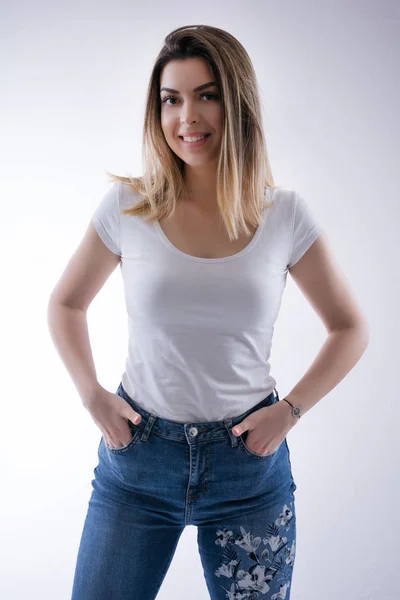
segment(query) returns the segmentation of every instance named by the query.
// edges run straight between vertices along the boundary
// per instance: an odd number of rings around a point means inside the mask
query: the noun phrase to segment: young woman
[[[110,176],[114,182],[98,206],[81,243],[52,294],[49,306],[49,323],[55,343],[86,407],[102,433],[89,504],[77,558],[72,600],[153,600],[157,595],[186,524],[198,527],[198,545],[210,599],[289,599],[296,551],[295,486],[286,436],[304,414],[340,382],[360,358],[368,343],[368,325],[330,251],[325,234],[301,194],[273,184],[264,137],[256,77],[247,51],[232,35],[215,27],[195,26],[178,28],[166,38],[150,78],[144,128],[145,174],[140,178]],[[320,317],[329,334],[314,363],[289,394],[280,400],[269,364],[272,336],[288,271]],[[121,267],[129,322],[129,345],[126,366],[115,394],[98,383],[88,337],[86,315],[89,305],[116,267]]]

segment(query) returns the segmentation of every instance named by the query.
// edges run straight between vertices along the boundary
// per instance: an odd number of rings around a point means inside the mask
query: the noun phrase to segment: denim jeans
[[[141,414],[142,419],[138,426],[128,421],[132,434],[131,442],[120,448],[109,448],[102,435],[98,449],[98,464],[95,468],[92,488],[78,552],[72,591],[72,600],[154,600],[169,568],[185,525],[197,525],[197,542],[205,580],[211,600],[279,600],[289,600],[295,556],[296,524],[294,492],[297,488],[292,475],[289,450],[286,437],[274,452],[262,455],[253,452],[246,447],[247,431],[237,438],[232,432],[232,427],[254,411],[279,401],[277,389],[244,414],[220,421],[181,423],[156,416],[138,406],[120,384],[116,393]]]

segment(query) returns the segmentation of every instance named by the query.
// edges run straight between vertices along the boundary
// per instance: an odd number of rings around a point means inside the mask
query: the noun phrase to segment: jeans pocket
[[[113,454],[121,454],[130,450],[136,445],[140,438],[140,434],[142,430],[139,426],[128,423],[132,431],[132,437],[130,441],[125,445],[121,447],[117,448],[111,447],[107,444],[103,436],[104,443],[107,451]]]
[[[247,446],[245,442],[248,434],[248,430],[238,436],[238,440],[240,448],[247,454],[252,457],[259,459],[267,460],[275,456],[284,442],[283,440],[280,445],[273,451],[269,453],[262,455],[256,453],[250,450]]]

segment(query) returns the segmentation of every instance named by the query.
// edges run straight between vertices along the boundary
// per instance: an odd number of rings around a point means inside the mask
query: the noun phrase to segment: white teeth
[[[194,142],[199,141],[208,136],[206,135],[205,135],[201,137],[183,137],[184,141],[190,142]]]

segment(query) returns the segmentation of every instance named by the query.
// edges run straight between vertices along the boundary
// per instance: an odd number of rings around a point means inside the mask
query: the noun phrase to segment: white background
[[[85,408],[51,341],[46,318],[48,297],[83,235],[92,213],[109,186],[105,172],[142,174],[141,145],[145,96],[151,69],[167,33],[182,25],[207,24],[223,28],[238,38],[251,56],[261,89],[267,143],[275,182],[302,193],[327,233],[336,257],[370,323],[371,342],[359,363],[340,384],[311,409],[288,435],[293,473],[296,483],[297,541],[291,600],[392,600],[400,595],[398,572],[399,516],[399,284],[399,77],[399,4],[394,1],[354,1],[165,2],[70,2],[1,3],[1,75],[0,114],[1,267],[2,275],[1,314],[2,386],[0,451],[1,493],[0,597],[6,600],[69,600],[75,563],[101,433]],[[289,275],[274,336],[271,367],[281,398],[288,394],[310,365],[326,336],[321,322]],[[100,383],[115,393],[125,364],[127,325],[120,272],[118,268],[92,303],[88,315],[91,342]],[[196,527],[186,527],[158,597],[162,600],[209,600],[196,545]]]

